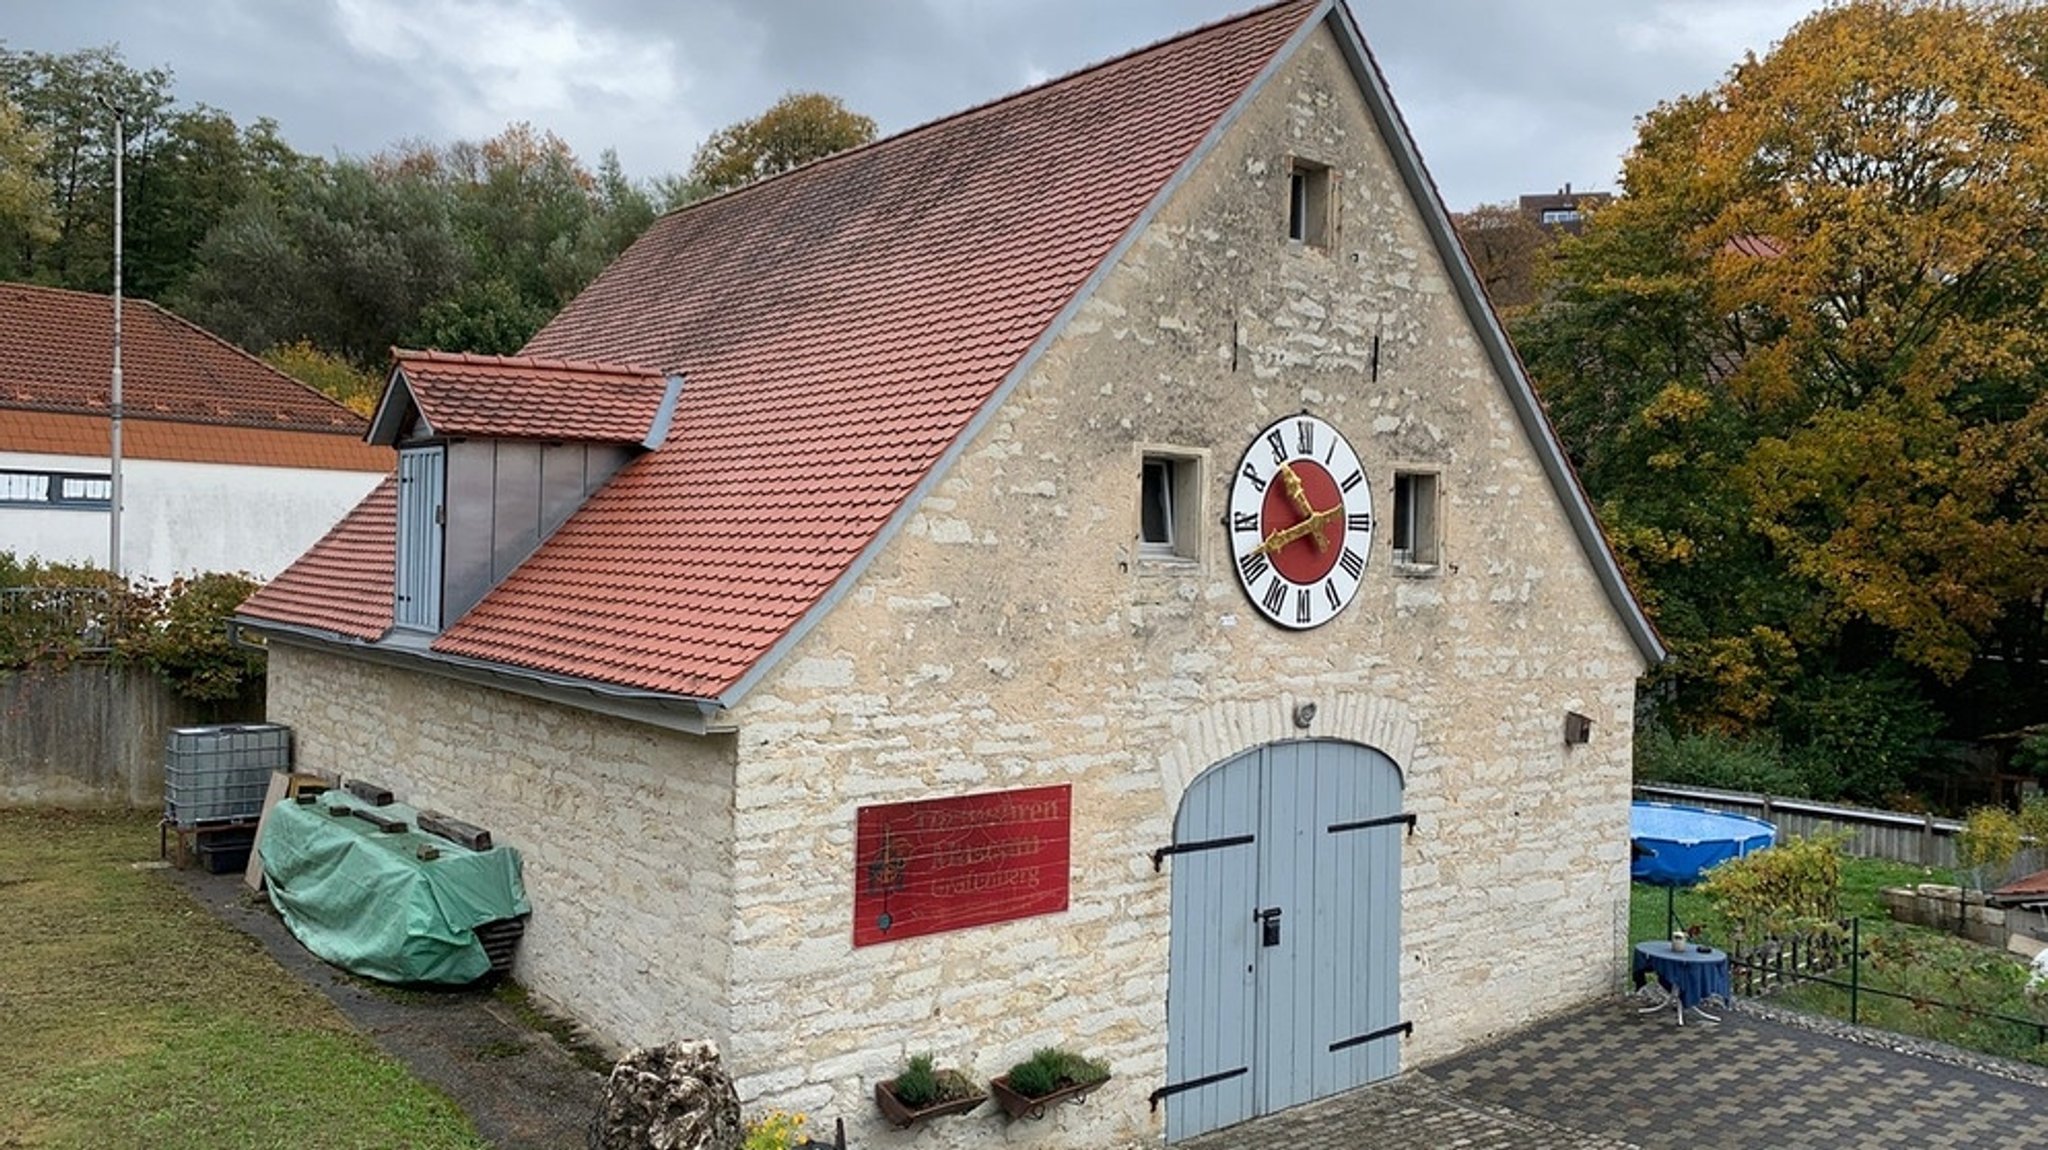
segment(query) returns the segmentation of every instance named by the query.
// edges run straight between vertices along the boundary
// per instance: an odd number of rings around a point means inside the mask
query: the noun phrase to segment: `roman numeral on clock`
[[[1306,420],[1299,420],[1296,426],[1298,455],[1309,456],[1313,453],[1315,436],[1313,423]]]
[[[1347,546],[1341,554],[1339,562],[1341,567],[1355,579],[1362,578],[1365,565],[1365,561],[1361,555]]]
[[[1273,453],[1274,461],[1277,464],[1284,462],[1288,457],[1281,429],[1273,428],[1266,437]]]
[[[1257,533],[1260,528],[1260,512],[1239,512],[1233,513],[1232,522],[1232,531],[1237,532],[1248,532]]]
[[[1371,513],[1353,513],[1346,516],[1346,527],[1348,531],[1366,532],[1371,530],[1373,525]]]
[[[1270,564],[1266,553],[1256,551],[1242,557],[1239,562],[1242,576],[1248,586],[1255,583],[1268,571]]]
[[[1268,586],[1262,600],[1264,606],[1269,614],[1277,616],[1281,610],[1284,601],[1287,584],[1275,573]]]
[[[1343,491],[1348,493],[1363,481],[1362,471],[1354,470],[1348,477],[1341,482],[1340,486]]]
[[[1342,603],[1334,578],[1324,580],[1322,585],[1327,602],[1332,610],[1340,608]]]
[[[1305,588],[1299,588],[1296,593],[1296,622],[1301,625],[1307,625],[1311,620],[1311,592]]]
[[[1241,473],[1244,478],[1251,483],[1256,491],[1263,493],[1267,487],[1267,481],[1258,474],[1253,464],[1247,461]]]

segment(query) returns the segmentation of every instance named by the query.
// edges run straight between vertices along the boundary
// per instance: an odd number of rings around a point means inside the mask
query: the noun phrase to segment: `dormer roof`
[[[643,368],[525,356],[500,356],[395,349],[392,376],[370,425],[369,442],[389,446],[407,436],[415,416],[424,420],[433,434],[442,436],[615,444],[657,448],[668,434],[682,386],[681,376]]]

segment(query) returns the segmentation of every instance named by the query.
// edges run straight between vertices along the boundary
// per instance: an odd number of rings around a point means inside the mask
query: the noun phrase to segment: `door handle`
[[[1275,907],[1255,911],[1255,918],[1259,921],[1261,930],[1261,946],[1272,947],[1279,945],[1281,940],[1281,926],[1282,908]]]

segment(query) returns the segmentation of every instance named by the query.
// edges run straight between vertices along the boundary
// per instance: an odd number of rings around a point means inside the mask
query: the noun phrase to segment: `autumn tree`
[[[2048,399],[2041,369],[2048,351],[2048,18],[2038,9],[1858,0],[1807,17],[1766,58],[1745,60],[1714,90],[1665,103],[1644,118],[1620,198],[1563,247],[1561,293],[1518,326],[1517,336],[1586,483],[1678,658],[1664,680],[1684,721],[1732,731],[1767,731],[1835,771],[1837,787],[1872,798],[1899,781],[1944,701],[1956,730],[1963,696],[1992,697],[1984,682],[2041,658],[2041,615],[2048,588]],[[1998,704],[2007,711],[2047,705],[2036,677]],[[1986,713],[1979,721],[2008,724],[2024,715]]]
[[[1555,246],[1554,237],[1515,204],[1485,204],[1453,216],[1453,224],[1471,262],[1494,307],[1504,316],[1513,316],[1538,302],[1548,277],[1547,266]]]
[[[687,177],[690,187],[699,195],[725,191],[874,140],[877,126],[871,118],[849,111],[837,98],[817,93],[791,93],[753,119],[737,122],[714,133],[697,151]]]

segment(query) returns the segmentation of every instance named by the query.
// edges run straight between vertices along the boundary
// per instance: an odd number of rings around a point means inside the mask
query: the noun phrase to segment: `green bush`
[[[262,653],[233,645],[228,638],[227,619],[259,585],[245,574],[204,574],[161,587],[144,579],[124,580],[96,567],[45,563],[0,551],[0,632],[0,668],[61,667],[86,656],[145,665],[182,697],[206,703],[233,699],[264,672]]]
[[[1760,737],[1737,738],[1712,732],[1675,732],[1662,727],[1650,727],[1637,732],[1635,774],[1639,781],[1752,792],[1791,797],[1806,797],[1806,782],[1784,759],[1774,742]]]
[[[1767,938],[1783,938],[1835,931],[1842,883],[1841,846],[1849,836],[1844,831],[1797,838],[1718,864],[1707,872],[1701,887],[1729,923],[1738,944],[1753,944]]]

